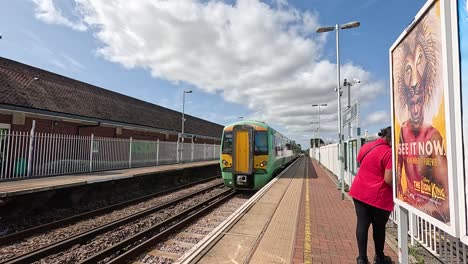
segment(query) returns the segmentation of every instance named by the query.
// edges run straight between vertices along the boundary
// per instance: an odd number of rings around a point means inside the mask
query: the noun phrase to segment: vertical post
[[[204,143],[204,150],[203,154],[204,152],[203,159],[204,160],[206,160],[206,143]]]
[[[184,118],[185,112],[185,94],[188,93],[192,93],[192,90],[183,90],[183,101],[182,118],[182,123],[181,140],[182,143],[181,148],[181,155],[180,162],[183,162],[183,158],[184,140],[184,131],[185,116]],[[193,137],[192,139],[192,144],[193,142]]]
[[[338,111],[338,138],[339,136],[338,142],[339,160],[338,158],[339,166],[339,176],[341,183],[341,199],[344,200],[344,175],[343,156],[342,133],[342,125],[341,102],[341,91],[340,70],[339,47],[339,31],[340,29],[338,24],[337,23],[335,27],[336,35],[336,49],[337,71],[337,89]]]
[[[6,178],[6,174],[9,172],[6,170],[8,159],[8,149],[6,146],[9,141],[10,135],[9,130],[6,130],[2,131],[4,132],[0,131],[0,136],[2,139],[0,146],[1,147],[0,152],[1,156],[0,154],[1,161],[0,159],[0,179],[2,179]]]
[[[179,163],[180,157],[179,148],[179,144],[180,144],[178,139],[176,147],[176,162]]]
[[[407,237],[408,231],[408,211],[400,206],[398,206],[398,212],[399,210],[398,219],[398,247],[399,263],[409,263],[408,252],[408,241]]]
[[[320,154],[321,156],[320,150],[321,152],[321,144],[320,140],[321,142],[320,135],[320,108],[321,104],[318,104],[318,139],[319,141],[318,156],[319,165],[321,161],[320,162],[321,157]]]
[[[28,154],[27,173],[27,177],[29,177],[31,176],[32,166],[33,150],[34,146],[34,140],[35,124],[35,120],[33,120],[32,123],[32,127],[30,133],[29,147]]]
[[[313,158],[317,158],[315,157],[316,153],[316,143],[315,130],[316,129],[312,128],[313,132]]]
[[[211,159],[216,159],[216,144],[214,141],[213,148],[213,158]]]
[[[92,172],[92,168],[93,154],[93,148],[94,138],[94,134],[91,134],[90,147],[90,156],[89,171]]]
[[[157,139],[157,143],[156,154],[156,164],[159,165],[159,139]]]
[[[416,215],[410,212],[409,213],[409,225],[411,237],[411,246],[415,246],[415,236],[417,232],[417,220]]]
[[[359,102],[357,99],[356,104],[356,108],[357,106],[356,112],[357,110],[357,123],[356,132],[356,136],[359,137],[361,136],[360,128],[359,119]]]
[[[194,160],[194,144],[192,141],[191,146],[191,162],[195,161]]]
[[[128,167],[131,168],[132,168],[132,137],[130,137],[129,144],[130,144],[129,147],[129,163]]]
[[[351,83],[349,82],[347,82],[348,90],[348,107],[347,105],[348,111],[350,111],[351,105],[351,95],[350,91]],[[351,137],[351,118],[348,124],[348,138],[350,139]]]

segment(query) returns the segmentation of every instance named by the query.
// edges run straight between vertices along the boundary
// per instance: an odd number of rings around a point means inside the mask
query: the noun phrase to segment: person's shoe
[[[381,257],[375,256],[374,258],[374,262],[372,263],[377,264],[394,264],[393,259],[392,261],[391,257],[383,255],[385,256]]]
[[[357,257],[357,264],[369,264],[368,258],[366,257]]]

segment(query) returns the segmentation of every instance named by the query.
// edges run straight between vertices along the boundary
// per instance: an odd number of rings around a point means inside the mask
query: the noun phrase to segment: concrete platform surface
[[[270,189],[244,214],[240,220],[224,233],[219,241],[209,249],[204,251],[204,255],[196,263],[212,264],[227,263],[297,263],[356,263],[358,251],[355,235],[356,225],[356,219],[353,202],[348,195],[342,201],[340,192],[336,187],[333,176],[316,162],[308,157],[302,157],[272,185]],[[372,227],[369,231],[368,250],[369,259],[373,261],[374,253],[372,234]],[[390,256],[397,264],[398,260],[397,253],[387,244],[385,248],[385,254]]]
[[[220,162],[217,159],[212,161],[205,161],[189,163],[165,165],[118,170],[97,172],[81,174],[75,174],[37,178],[27,179],[5,182],[0,182],[0,198],[3,197],[30,193],[68,187],[95,183],[100,182],[118,180],[128,178],[148,175],[158,173],[176,171],[191,168],[214,165]]]

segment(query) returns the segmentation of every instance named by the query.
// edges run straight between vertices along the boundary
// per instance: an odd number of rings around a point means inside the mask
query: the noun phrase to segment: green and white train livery
[[[263,122],[253,121],[241,121],[226,126],[223,131],[220,162],[223,181],[226,186],[234,189],[253,190],[258,190],[268,183],[282,167],[299,156],[300,150],[294,141],[290,140]]]

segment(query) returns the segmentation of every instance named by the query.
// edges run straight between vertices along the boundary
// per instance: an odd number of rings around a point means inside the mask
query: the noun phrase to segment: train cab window
[[[268,154],[268,141],[267,132],[265,131],[257,131],[255,132],[254,145],[254,151],[256,155],[264,155]]]
[[[225,154],[232,154],[233,136],[232,132],[226,132],[224,135],[222,146],[222,153]]]

